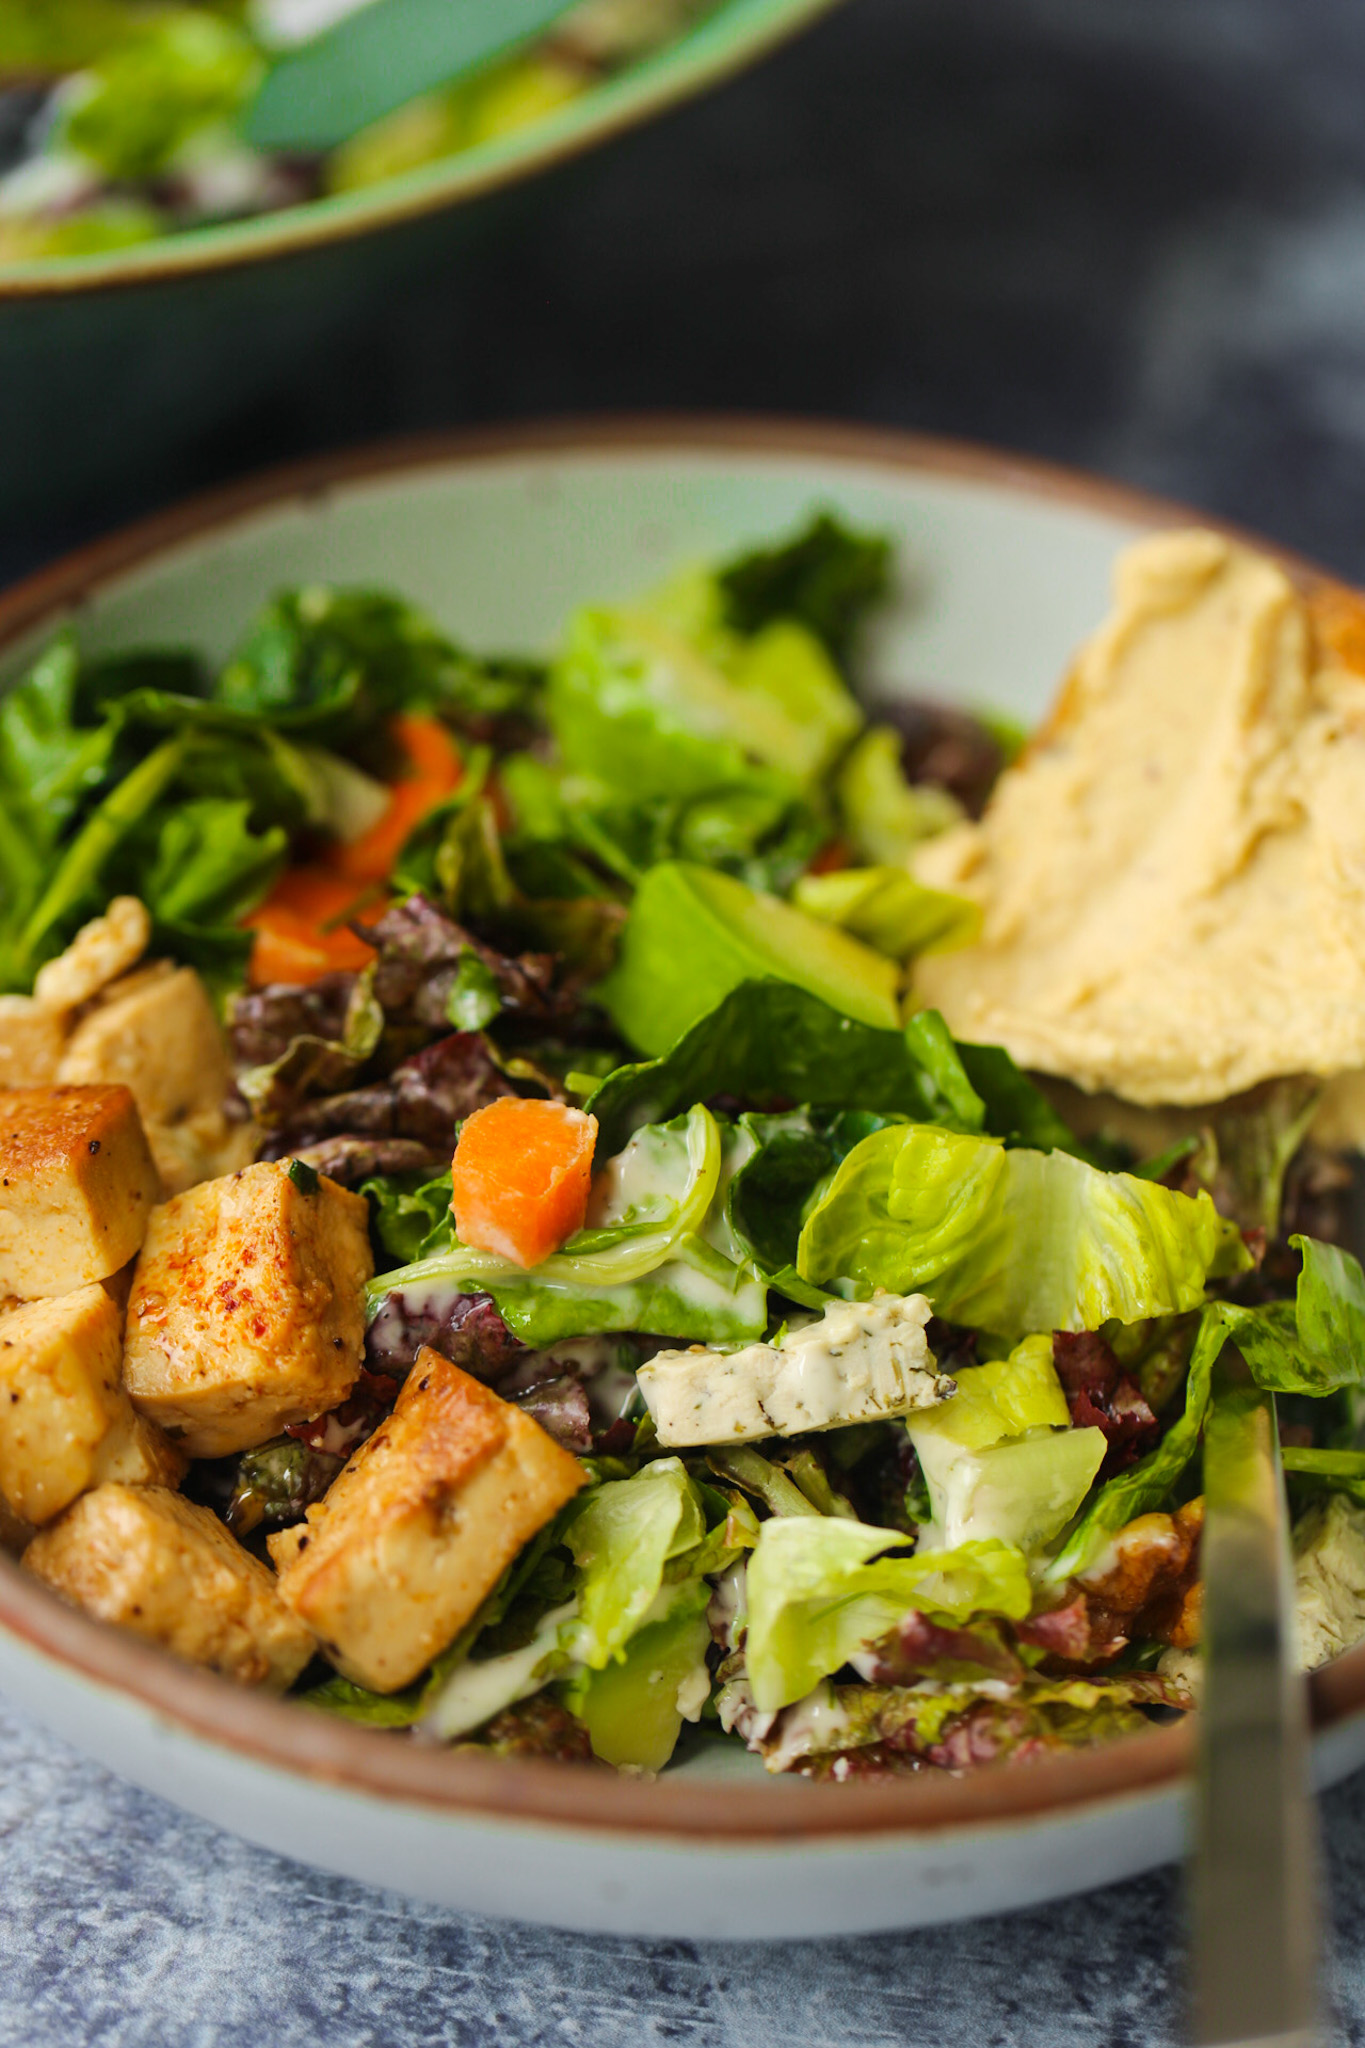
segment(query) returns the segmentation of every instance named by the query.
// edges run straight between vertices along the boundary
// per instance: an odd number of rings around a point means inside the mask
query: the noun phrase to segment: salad
[[[710,10],[716,0],[581,0],[540,42],[451,85],[423,94],[330,151],[305,153],[253,150],[236,132],[273,56],[302,45],[357,9],[363,0],[8,0],[0,13],[0,262],[102,253],[193,227],[254,215],[364,187],[514,133],[546,116],[677,38]]]
[[[396,595],[309,585],[273,597],[220,668],[181,648],[93,654],[63,631],[0,703],[0,1491],[8,1546],[62,1597],[189,1660],[400,1736],[654,1772],[710,1743],[748,1746],[769,1770],[836,1780],[1021,1760],[1132,1731],[1198,1702],[1200,1433],[1225,1344],[1275,1393],[1297,1527],[1302,1660],[1316,1663],[1365,1634],[1365,1275],[1344,1245],[1349,1168],[1312,1138],[1302,1088],[1265,1088],[1146,1153],[1139,1124],[1093,1117],[1083,1138],[1003,1046],[955,1037],[916,982],[990,942],[980,897],[919,878],[943,847],[990,824],[1033,760],[1006,724],[905,697],[879,703],[860,678],[860,632],[890,582],[891,545],[820,512],[797,534],[569,619],[552,657],[473,653]]]

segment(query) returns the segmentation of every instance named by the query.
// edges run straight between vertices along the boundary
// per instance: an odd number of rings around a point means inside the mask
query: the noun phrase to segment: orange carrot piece
[[[390,722],[392,735],[411,767],[391,788],[388,808],[369,830],[350,843],[339,843],[329,854],[330,864],[341,874],[357,881],[381,881],[389,876],[408,837],[424,816],[458,786],[463,774],[463,763],[457,746],[442,723],[433,717],[401,713]]]
[[[544,1100],[504,1097],[478,1110],[462,1126],[452,1165],[452,1206],[461,1242],[506,1257],[525,1269],[536,1266],[584,1226],[598,1125],[594,1117],[582,1111]]]
[[[248,980],[255,988],[277,983],[308,984],[333,971],[363,969],[374,957],[374,951],[341,923],[364,894],[356,883],[320,867],[301,866],[282,873],[267,900],[243,921],[256,934],[248,969]]]

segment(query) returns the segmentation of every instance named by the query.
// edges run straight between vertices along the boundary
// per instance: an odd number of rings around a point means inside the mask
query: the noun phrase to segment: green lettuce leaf
[[[1281,1461],[1286,1475],[1310,1487],[1315,1492],[1339,1492],[1365,1507],[1365,1450],[1289,1446],[1281,1447]]]
[[[499,1255],[460,1244],[447,1218],[434,1224],[417,1260],[370,1283],[367,1308],[372,1318],[388,1293],[445,1284],[461,1291],[487,1291],[514,1333],[536,1348],[574,1336],[635,1330],[697,1341],[737,1343],[762,1334],[766,1321],[766,1289],[730,1231],[725,1213],[729,1179],[737,1162],[727,1135],[703,1106],[697,1105],[685,1117],[639,1129],[618,1155],[601,1163],[595,1194],[597,1220],[530,1271]],[[443,1184],[431,1182],[421,1190],[392,1194],[381,1212],[381,1229],[407,1245],[434,1208]]]
[[[706,1615],[711,1590],[704,1581],[693,1579],[665,1591],[663,1615],[646,1620],[631,1637],[617,1659],[592,1672],[572,1694],[574,1710],[587,1727],[594,1755],[615,1767],[659,1772],[672,1756],[684,1719],[696,1721],[711,1689],[706,1657],[711,1637]]]
[[[913,1610],[956,1623],[983,1612],[1020,1620],[1031,1608],[1031,1589],[1023,1556],[1016,1548],[999,1542],[966,1543],[953,1550],[886,1559],[879,1554],[906,1543],[904,1534],[832,1517],[798,1516],[765,1522],[748,1566],[746,1664],[755,1702],[762,1711],[775,1710],[805,1696],[823,1678],[836,1671],[861,1648],[883,1637]]]
[[[593,1489],[569,1524],[565,1538],[575,1560],[578,1618],[566,1633],[566,1646],[575,1660],[600,1671],[618,1657],[659,1596],[668,1562],[700,1545],[706,1537],[705,1516],[700,1496],[679,1457],[654,1460],[629,1479],[610,1481]]]
[[[741,634],[752,634],[775,620],[797,620],[818,638],[836,661],[843,661],[862,618],[887,594],[893,549],[887,536],[857,531],[830,513],[819,513],[791,540],[740,555],[722,566],[716,574],[726,623]]]
[[[1356,1259],[1342,1248],[1297,1234],[1289,1242],[1303,1257],[1294,1303],[1274,1303],[1255,1309],[1223,1304],[1223,1326],[1242,1352],[1256,1384],[1271,1391],[1320,1397],[1341,1388],[1365,1385],[1365,1275]]]
[[[1125,1323],[1198,1307],[1208,1279],[1243,1270],[1251,1262],[1236,1228],[1219,1217],[1206,1193],[1194,1200],[1127,1175],[1104,1173],[1067,1154],[1005,1149],[998,1140],[913,1124],[873,1133],[850,1153],[803,1227],[797,1264],[803,1278],[825,1286],[838,1282],[900,1294],[925,1293],[941,1316],[1012,1342],[1034,1331],[1096,1329],[1110,1319]]]
[[[954,797],[939,786],[910,784],[902,768],[900,735],[889,726],[872,726],[861,736],[842,763],[835,781],[835,798],[843,836],[859,861],[904,868],[915,846],[961,820],[964,813]]]
[[[802,876],[792,889],[791,900],[807,914],[835,924],[890,957],[906,961],[928,951],[941,951],[972,943],[980,930],[981,907],[968,899],[928,888],[901,867],[870,866]]]
[[[583,610],[571,621],[563,653],[552,669],[545,707],[568,775],[633,804],[650,799],[696,798],[717,789],[745,787],[789,800],[817,780],[862,724],[862,715],[818,640],[798,622],[775,620],[748,638],[728,632],[719,624],[719,593],[704,579],[692,579],[632,608]]]
[[[104,50],[82,77],[82,89],[58,113],[57,140],[117,182],[142,181],[167,168],[178,150],[201,130],[230,121],[243,105],[263,72],[262,60],[250,36],[234,23],[201,7],[165,7],[130,15],[127,36]]]
[[[998,1136],[1036,1145],[1077,1142],[1005,1053],[983,1063],[982,1048],[956,1047],[936,1013],[920,1013],[906,1032],[883,1030],[858,1022],[790,982],[757,979],[741,982],[658,1058],[618,1067],[586,1104],[599,1121],[599,1152],[617,1152],[640,1124],[666,1120],[693,1103],[724,1094],[758,1106],[779,1097],[826,1110],[842,1109],[988,1129]]]

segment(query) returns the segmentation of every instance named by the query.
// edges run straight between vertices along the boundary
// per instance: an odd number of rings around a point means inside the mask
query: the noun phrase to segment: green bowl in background
[[[539,196],[526,182],[729,75],[836,4],[836,0],[727,0],[677,39],[525,128],[377,184],[242,220],[175,233],[118,250],[0,265],[0,533],[156,471],[174,445],[210,432],[389,295],[436,266],[446,271],[493,238],[513,239]]]

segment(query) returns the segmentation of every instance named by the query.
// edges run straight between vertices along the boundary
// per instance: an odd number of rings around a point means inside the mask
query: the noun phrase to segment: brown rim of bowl
[[[0,1627],[79,1678],[127,1695],[151,1715],[259,1764],[420,1808],[605,1832],[748,1843],[914,1833],[1004,1824],[1178,1787],[1190,1768],[1193,1735],[1187,1722],[1013,1769],[982,1770],[960,1777],[937,1772],[881,1783],[757,1785],[687,1779],[631,1780],[603,1770],[422,1746],[232,1686],[69,1608],[5,1557],[0,1559]],[[204,494],[97,542],[34,574],[0,597],[0,648],[87,601],[101,586],[154,557],[284,503],[316,501],[351,485],[443,466],[475,466],[534,456],[677,452],[816,459],[958,478],[1151,526],[1195,523],[1236,530],[1179,504],[1028,458],[895,431],[776,418],[627,416],[583,421],[564,420],[417,437],[308,460]],[[1314,1726],[1325,1731],[1365,1709],[1364,1645],[1311,1676]],[[1339,581],[1281,549],[1258,540],[1307,585]]]
[[[511,157],[471,169],[462,151],[349,194],[331,195],[238,220],[183,229],[102,257],[41,260],[0,268],[0,306],[118,291],[270,262],[372,235],[486,197],[571,161],[731,79],[813,25],[842,0],[794,0],[791,6],[703,57],[666,64],[618,103],[600,107],[593,122],[575,123],[568,134],[549,133],[537,146],[532,133]]]

